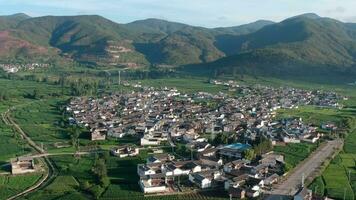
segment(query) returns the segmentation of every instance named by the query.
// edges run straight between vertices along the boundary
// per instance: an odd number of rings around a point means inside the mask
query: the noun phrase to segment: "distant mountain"
[[[30,18],[31,17],[27,15],[22,13],[19,13],[17,14],[5,16],[0,16],[0,31],[9,29],[14,28],[18,25],[18,23],[22,21]]]
[[[355,71],[356,45],[356,25],[352,23],[345,23],[329,18],[323,18],[315,14],[305,14],[289,18],[279,23],[263,20],[244,25],[210,29],[157,19],[149,19],[137,21],[127,24],[119,24],[99,16],[94,15],[72,16],[49,16],[32,18],[24,14],[9,15],[0,17],[0,62],[10,62],[20,60],[29,61],[53,57],[71,59],[78,62],[101,66],[138,67],[151,65],[166,66],[186,66],[185,70],[190,68],[199,69],[203,72],[217,70],[228,73],[239,71],[282,74],[291,73],[317,72],[329,73],[334,72],[347,73]]]
[[[354,24],[347,24],[328,18],[322,18],[315,15],[308,14],[290,18],[279,23],[266,26],[255,32],[246,35],[236,36],[230,36],[225,40],[229,40],[221,48],[228,56],[203,66],[195,66],[208,70],[219,70],[225,73],[240,71],[244,71],[285,75],[288,74],[325,74],[340,73],[347,74],[356,72],[355,60],[356,58],[356,30]]]
[[[258,21],[251,23],[238,26],[231,27],[227,27],[215,28],[215,30],[221,32],[221,34],[231,34],[242,35],[251,33],[256,31],[268,25],[274,24],[274,22],[273,21],[263,20],[258,20]]]

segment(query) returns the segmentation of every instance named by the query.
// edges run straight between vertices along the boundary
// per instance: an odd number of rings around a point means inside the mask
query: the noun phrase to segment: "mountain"
[[[221,32],[221,34],[229,34],[242,35],[251,33],[256,31],[268,25],[274,24],[274,22],[273,21],[263,20],[258,20],[258,21],[251,23],[238,26],[229,27],[225,27],[215,28],[215,30]]]
[[[0,31],[9,29],[14,28],[16,27],[18,23],[24,20],[31,18],[31,17],[27,15],[22,13],[19,13],[17,14],[5,16],[0,16]]]
[[[224,46],[220,46],[220,49],[228,56],[203,66],[196,65],[203,70],[219,70],[223,73],[227,73],[235,71],[244,71],[284,75],[291,74],[330,74],[335,73],[344,74],[348,74],[356,72],[355,60],[356,58],[356,31],[354,24],[346,24],[336,20],[328,18],[322,18],[315,15],[308,14],[290,18],[279,23],[266,26],[255,32],[245,35],[229,36]]]
[[[192,26],[180,23],[157,19],[147,19],[125,24],[119,24],[97,15],[68,16],[49,16],[32,18],[23,14],[0,17],[0,62],[33,61],[51,58],[67,59],[82,63],[101,66],[111,66],[137,68],[150,65],[165,66],[185,66],[185,69],[199,69],[203,73],[214,71],[218,71],[229,74],[239,72],[282,74],[302,74],[306,72],[325,73],[353,73],[355,69],[356,47],[356,25],[352,23],[345,23],[329,18],[325,18],[309,13],[289,18],[279,23],[263,20],[248,24],[233,27],[211,28]]]

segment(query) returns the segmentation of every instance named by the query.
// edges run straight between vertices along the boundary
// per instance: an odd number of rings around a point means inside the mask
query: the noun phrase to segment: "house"
[[[135,147],[129,146],[120,146],[122,147],[117,147],[111,150],[111,153],[112,155],[120,157],[120,158],[129,157],[137,156],[139,153],[139,149]]]
[[[294,194],[294,200],[312,200],[312,191],[304,187],[300,189],[296,194],[295,196]]]
[[[157,139],[153,138],[148,138],[145,137],[141,138],[140,142],[141,146],[156,146],[160,145],[161,141]]]
[[[151,163],[149,164],[138,164],[137,167],[137,174],[140,176],[145,176],[149,175],[158,174],[162,173],[162,164],[160,163]]]
[[[147,162],[148,164],[151,163],[163,163],[165,162],[174,160],[174,155],[168,154],[156,154],[154,155],[153,155],[147,158]]]
[[[263,164],[258,164],[260,165],[254,166],[252,167],[250,171],[250,174],[257,178],[261,177],[266,174],[268,173],[269,166],[268,168],[268,166]]]
[[[106,138],[107,130],[105,129],[94,129],[96,130],[92,131],[91,136],[91,140],[94,141],[99,141],[106,140]]]
[[[273,174],[269,176],[265,179],[264,180],[264,185],[267,186],[271,186],[276,183],[277,183],[279,179],[279,175],[277,174]]]
[[[269,153],[262,155],[262,159],[259,161],[261,165],[262,164],[268,166],[273,167],[278,163],[284,163],[284,156],[279,154],[276,154],[272,152],[273,153]]]
[[[139,182],[140,187],[144,193],[161,193],[166,191],[167,189],[165,180],[165,176],[161,174],[156,174],[152,175],[149,175],[141,178]]]
[[[20,157],[22,158],[18,158],[11,160],[11,170],[12,174],[16,175],[17,174],[31,173],[36,171],[35,166],[35,164],[33,158],[29,157]]]
[[[225,156],[229,158],[234,158],[238,159],[242,158],[242,153],[246,150],[251,148],[251,145],[247,144],[237,143],[233,144],[232,144],[224,146],[219,148],[219,153],[221,156]]]
[[[193,183],[195,184],[202,189],[210,188],[214,185],[212,185],[212,181],[221,177],[221,172],[217,170],[211,170],[207,171],[201,172],[189,174],[189,180]]]
[[[238,188],[232,187],[231,186],[228,190],[228,193],[230,198],[245,199],[246,197],[246,190],[244,188],[236,187]]]
[[[237,170],[241,168],[242,166],[246,166],[244,165],[251,163],[247,160],[236,160],[225,164],[223,168],[224,170],[224,172],[229,173],[233,170]]]
[[[228,189],[232,187],[237,188],[243,186],[249,178],[249,175],[247,174],[242,174],[232,178],[225,181],[224,186],[225,190],[230,190]]]

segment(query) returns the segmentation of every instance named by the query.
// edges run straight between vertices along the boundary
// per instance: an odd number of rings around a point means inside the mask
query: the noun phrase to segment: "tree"
[[[251,161],[255,159],[256,155],[254,150],[252,149],[248,149],[243,152],[244,158]]]
[[[89,189],[91,185],[90,184],[88,181],[83,181],[85,182],[81,182],[80,187],[81,189],[85,191]]]
[[[101,178],[100,181],[101,186],[104,188],[108,187],[110,184],[110,179],[106,176],[105,176]]]
[[[98,176],[98,180],[101,180],[101,178],[107,176],[107,171],[105,161],[102,159],[98,159],[95,163],[93,168],[93,172]]]
[[[90,193],[96,198],[94,199],[99,199],[101,195],[104,191],[104,188],[103,188],[98,185],[96,185],[90,188]]]
[[[79,146],[78,145],[78,139],[80,135],[81,131],[80,132],[80,127],[76,126],[72,126],[69,131],[70,132],[70,136],[72,140],[72,144],[77,150]]]

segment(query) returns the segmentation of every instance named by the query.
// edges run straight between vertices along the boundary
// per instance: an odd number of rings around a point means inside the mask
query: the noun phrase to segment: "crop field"
[[[66,199],[65,195],[76,195],[81,196],[85,195],[79,190],[79,182],[84,181],[93,181],[94,177],[91,171],[93,164],[93,158],[86,156],[77,159],[72,156],[53,156],[51,158],[59,172],[58,177],[47,187],[28,196],[27,199],[51,199],[64,198]]]
[[[32,151],[29,147],[25,141],[20,138],[19,138],[18,134],[15,133],[12,128],[6,125],[0,119],[0,166],[7,163],[9,159],[14,158],[18,156],[30,153]]]
[[[7,98],[7,100],[1,101],[0,102],[0,112],[2,112],[6,110],[10,107],[16,105],[23,105],[35,101],[34,99],[28,98],[28,94],[32,93],[35,89],[37,91],[39,96],[44,97],[53,97],[58,96],[60,92],[60,88],[56,86],[39,83],[32,81],[16,81],[4,79],[0,79],[0,86],[1,90],[6,92]]]
[[[8,197],[22,191],[36,183],[41,177],[43,175],[39,174],[31,174],[31,175],[11,176],[0,176],[0,200],[6,199]]]
[[[318,181],[314,181],[311,187],[315,189],[316,185],[319,189],[324,187],[323,193],[332,198],[339,199],[343,199],[345,194],[345,199],[351,200],[355,200],[356,188],[356,131],[352,131],[345,140],[344,150],[336,157],[332,160],[330,164],[323,173],[321,177],[317,178],[322,180],[322,182]]]
[[[298,143],[296,144],[289,144],[285,146],[276,146],[274,149],[274,151],[282,154],[285,156],[285,161],[290,167],[294,167],[300,162],[308,157],[311,152],[315,150],[316,146],[317,145],[305,143]]]
[[[23,130],[38,144],[42,143],[46,145],[52,144],[56,142],[63,142],[69,140],[69,137],[66,131],[61,127],[62,115],[60,108],[61,105],[64,105],[65,101],[54,99],[39,101],[31,104],[31,106],[22,106],[17,108],[12,114],[12,116]]]

